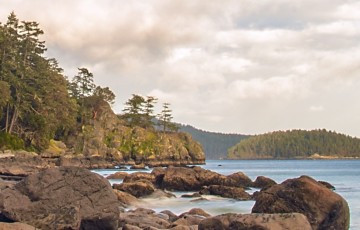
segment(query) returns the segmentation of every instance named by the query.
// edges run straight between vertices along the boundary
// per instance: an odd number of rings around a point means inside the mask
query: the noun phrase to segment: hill
[[[267,158],[276,159],[303,158],[315,157],[318,158],[335,158],[360,157],[360,139],[323,129],[308,131],[302,130],[278,131],[260,135],[257,135],[241,141],[236,145],[229,149],[228,158],[233,159],[263,159]]]
[[[233,146],[237,143],[242,140],[250,137],[249,135],[235,134],[228,134],[212,132],[205,131],[201,130],[189,125],[183,125],[179,124],[180,131],[188,133],[192,136],[194,140],[198,141],[203,147],[206,157],[206,159],[221,159],[226,158],[228,149]]]

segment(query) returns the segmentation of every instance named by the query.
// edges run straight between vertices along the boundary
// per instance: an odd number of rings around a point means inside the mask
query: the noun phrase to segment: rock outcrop
[[[198,227],[199,230],[222,230],[234,229],[265,230],[312,230],[312,229],[307,219],[304,215],[297,213],[291,213],[287,214],[225,214],[206,219],[201,222]]]
[[[251,196],[242,188],[236,187],[232,187],[220,185],[211,185],[203,188],[199,193],[203,195],[217,195],[222,197],[235,199],[240,200],[250,200],[251,198]]]
[[[254,182],[253,183],[252,187],[259,188],[264,188],[269,187],[273,185],[278,184],[273,180],[264,176],[258,176]]]
[[[119,184],[115,184],[114,183],[113,188],[121,191],[126,192],[138,198],[144,196],[146,196],[152,194],[155,190],[155,189],[154,185],[150,182],[146,180],[141,180],[134,182],[130,182]]]
[[[47,169],[35,174],[31,174],[12,188],[6,188],[1,191],[0,196],[0,206],[1,218],[6,220],[25,223],[41,229],[95,229],[96,227],[106,229],[117,229],[118,225],[119,207],[119,203],[108,181],[100,176],[85,169],[70,167],[55,168]]]
[[[256,202],[252,210],[253,213],[291,213],[296,212],[304,214],[308,219],[313,229],[325,230],[330,229],[344,230],[349,228],[349,221],[350,217],[348,204],[343,198],[312,178],[307,176],[302,176],[295,179],[289,179],[278,185],[274,185],[261,191],[261,192],[255,196]]]

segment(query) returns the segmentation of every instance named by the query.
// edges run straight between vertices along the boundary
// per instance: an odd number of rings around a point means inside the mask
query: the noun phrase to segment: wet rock
[[[110,175],[105,178],[110,179],[123,179],[130,174],[126,173],[127,172],[117,172],[115,173]]]
[[[156,189],[154,192],[149,195],[143,198],[158,199],[167,198],[171,198],[176,197],[175,195],[169,192],[161,190],[162,189]]]
[[[200,198],[191,200],[190,202],[194,202],[195,203],[205,201],[210,201],[207,199],[202,197]]]
[[[258,176],[254,182],[252,187],[259,188],[264,188],[269,187],[273,185],[277,184],[275,181],[269,178],[262,176]]]
[[[140,180],[140,181],[124,183],[120,184],[114,184],[112,188],[117,189],[121,191],[126,192],[138,198],[142,196],[146,196],[152,194],[155,190],[155,188],[152,183],[146,180]]]
[[[219,185],[211,185],[206,187],[205,187],[199,192],[200,194],[209,195],[217,195],[222,197],[235,199],[240,200],[251,200],[251,195],[246,192],[245,191],[243,188],[235,187],[231,187]]]
[[[102,177],[85,169],[70,167],[61,167],[44,170],[36,174],[30,175],[20,182],[13,188],[5,188],[0,194],[0,210],[2,217],[8,220],[21,222],[29,224],[41,229],[86,229],[90,227],[97,227],[101,226],[108,229],[117,229],[117,221],[119,214],[119,203],[108,181]]]
[[[204,216],[196,215],[192,215],[186,214],[184,215],[175,221],[174,221],[172,226],[180,225],[187,226],[197,225],[206,218]]]
[[[253,213],[289,213],[296,212],[301,213],[308,217],[308,219],[313,229],[325,230],[326,229],[348,229],[350,217],[348,204],[343,198],[312,178],[307,176],[300,176],[302,177],[287,180],[278,185],[274,185],[261,191],[256,197],[256,202],[252,210]]]
[[[163,168],[161,167],[157,167],[152,170],[151,174],[154,175],[155,179],[155,183],[154,183],[157,187],[161,187],[162,185],[163,180],[165,173],[166,170]]]
[[[289,230],[287,229],[296,230],[312,230],[312,229],[307,219],[304,215],[297,213],[289,213],[287,214],[225,214],[205,219],[199,224],[198,229],[201,230],[222,230],[235,229],[268,230]]]
[[[150,173],[141,172],[137,172],[135,173],[129,174],[124,178],[124,182],[135,182],[141,180],[146,180],[154,184],[155,184],[156,180],[155,175]]]

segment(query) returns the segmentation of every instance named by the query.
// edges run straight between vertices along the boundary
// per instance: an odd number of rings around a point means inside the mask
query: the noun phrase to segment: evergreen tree
[[[147,96],[145,101],[144,104],[144,116],[145,114],[144,120],[144,124],[146,128],[153,128],[154,125],[153,118],[155,118],[154,113],[154,108],[156,103],[158,99],[152,96]]]
[[[178,127],[174,124],[171,122],[173,117],[172,116],[172,111],[169,106],[171,105],[168,103],[163,103],[163,107],[161,112],[158,115],[159,123],[160,127],[162,127],[163,132],[170,131],[177,131],[178,129]]]
[[[143,120],[142,120],[144,112],[143,108],[145,101],[144,97],[143,97],[139,95],[133,94],[131,98],[125,103],[125,109],[123,110],[124,114],[123,116],[127,122],[130,127],[139,126],[143,126]]]
[[[93,95],[107,102],[112,105],[115,101],[115,94],[107,87],[103,88],[99,86],[97,86],[94,91]]]

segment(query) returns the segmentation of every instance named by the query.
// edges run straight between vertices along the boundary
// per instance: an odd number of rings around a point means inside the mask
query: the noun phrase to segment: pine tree
[[[144,97],[143,97],[139,95],[133,94],[131,98],[125,103],[126,108],[122,111],[125,113],[123,116],[127,122],[130,127],[138,126],[142,126],[143,124],[142,120],[144,112],[143,108],[145,101]]]

